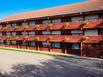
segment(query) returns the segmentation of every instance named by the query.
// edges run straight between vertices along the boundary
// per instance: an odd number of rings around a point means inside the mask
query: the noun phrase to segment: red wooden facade
[[[87,5],[85,7],[86,10],[85,11],[80,9],[79,6],[82,6],[78,4],[70,5],[73,7],[70,7],[64,6],[64,11],[66,7],[67,8],[69,9],[71,8],[76,9],[77,5],[78,7],[76,12],[75,10],[72,14],[69,10],[67,11],[62,12],[63,9],[62,7],[57,8],[59,7],[54,8],[55,11],[56,9],[60,12],[56,13],[51,14],[51,10],[50,9],[46,9],[49,11],[42,10],[43,14],[40,13],[40,11],[35,12],[31,12],[36,15],[31,16],[31,13],[20,14],[11,16],[0,21],[0,46],[11,47],[25,49],[38,50],[42,51],[57,52],[69,54],[74,54],[83,56],[98,57],[103,57],[103,8],[99,8],[101,7],[103,3],[102,0],[99,1],[97,0],[93,1],[84,2],[85,4],[91,4],[91,5],[89,6],[94,7],[93,3],[96,5],[94,6],[100,9],[98,10],[95,8],[89,9],[91,8],[87,8]],[[17,17],[19,16],[23,16],[24,18],[21,19]],[[46,14],[48,14],[50,13],[50,16],[46,16]],[[99,6],[95,6],[98,5],[99,3]],[[65,12],[65,14],[63,13]],[[38,13],[40,14],[37,14]]]

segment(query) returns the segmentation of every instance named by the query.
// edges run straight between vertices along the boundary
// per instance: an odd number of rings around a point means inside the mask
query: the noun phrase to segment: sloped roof
[[[77,4],[72,4],[61,6],[51,8],[43,9],[40,10],[27,12],[23,13],[17,14],[7,17],[0,21],[1,22],[13,21],[26,19],[35,18],[44,17],[49,16],[60,15],[65,14],[69,14],[83,12],[94,11],[99,10],[103,10],[103,0],[89,0],[91,1],[76,3]]]

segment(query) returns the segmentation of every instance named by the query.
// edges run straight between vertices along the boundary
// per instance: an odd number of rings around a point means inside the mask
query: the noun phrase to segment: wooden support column
[[[66,43],[64,41],[64,53],[67,54]]]
[[[83,43],[81,41],[81,48],[80,53],[81,51],[80,55],[83,56]]]
[[[39,47],[39,41],[37,41],[37,50],[39,51],[40,50]]]
[[[26,42],[26,49],[28,49],[28,41],[24,41]]]

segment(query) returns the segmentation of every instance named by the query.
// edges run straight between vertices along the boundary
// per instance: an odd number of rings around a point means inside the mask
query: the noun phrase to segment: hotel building
[[[89,0],[89,1],[72,4],[61,6],[50,8],[27,12],[22,13],[9,16],[1,20],[0,21],[0,47],[7,47],[24,49],[37,50],[39,50],[45,52],[45,51],[52,52],[56,52],[68,54],[72,54],[84,56],[95,57],[103,58],[103,0]]]

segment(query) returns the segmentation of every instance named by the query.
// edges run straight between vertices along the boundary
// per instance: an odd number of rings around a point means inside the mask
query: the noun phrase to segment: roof
[[[56,7],[52,8],[42,9],[40,10],[27,12],[13,15],[5,18],[0,21],[1,22],[6,22],[20,20],[29,19],[33,18],[37,18],[49,16],[61,15],[66,14],[78,13],[83,12],[94,11],[99,10],[103,10],[103,0],[90,0],[92,1],[83,2],[72,4],[61,6]]]

